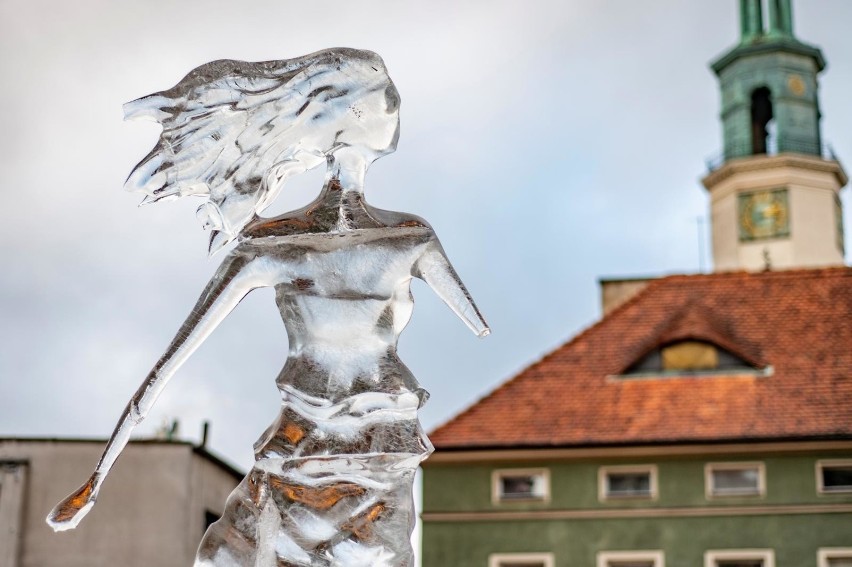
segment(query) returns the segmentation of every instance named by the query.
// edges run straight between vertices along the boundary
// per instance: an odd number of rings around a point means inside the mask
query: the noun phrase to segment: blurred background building
[[[711,567],[835,567],[852,565],[852,269],[844,266],[843,231],[839,192],[847,182],[846,172],[821,138],[817,76],[826,65],[820,50],[795,38],[790,0],[740,0],[740,43],[711,64],[720,84],[724,149],[702,181],[710,196],[714,274],[602,280],[603,319],[529,367],[432,433],[437,452],[424,464],[423,563],[425,567],[570,567],[655,567],[689,565]]]
[[[59,439],[19,439],[0,439],[0,564],[4,567],[184,567],[192,565],[199,542],[208,525],[218,519],[228,495],[244,475],[207,451],[203,445],[166,439],[138,440],[128,444],[99,496],[98,504],[83,521],[83,528],[55,534],[45,522],[46,515],[54,505],[89,478],[107,440]]]

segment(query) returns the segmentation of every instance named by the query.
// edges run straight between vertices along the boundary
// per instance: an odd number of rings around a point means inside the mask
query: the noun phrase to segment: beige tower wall
[[[792,185],[790,193],[791,225],[791,232],[793,236],[795,258],[802,258],[814,267],[821,266],[842,265],[844,262],[843,251],[838,245],[836,230],[837,223],[835,213],[837,189],[818,188],[814,186]]]
[[[776,156],[761,156],[732,160],[703,180],[710,193],[711,201],[712,239],[714,266],[715,271],[743,270],[756,271],[766,268],[767,253],[772,269],[803,268],[844,265],[844,258],[837,239],[835,212],[835,197],[847,181],[845,173],[839,163],[814,157],[795,154],[783,154]],[[761,190],[788,188],[790,237],[766,239],[744,242],[739,241],[738,195]]]

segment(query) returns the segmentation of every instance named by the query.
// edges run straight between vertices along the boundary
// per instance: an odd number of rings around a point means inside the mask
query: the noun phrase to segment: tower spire
[[[769,0],[769,34],[789,37],[793,37],[793,25],[791,0]]]
[[[763,35],[763,20],[761,0],[740,0],[741,41],[741,43],[750,42],[755,38]]]
[[[791,0],[767,0],[768,27],[764,21],[763,0],[740,0],[741,44],[757,41],[765,41],[767,37],[784,37],[793,38],[793,25]]]

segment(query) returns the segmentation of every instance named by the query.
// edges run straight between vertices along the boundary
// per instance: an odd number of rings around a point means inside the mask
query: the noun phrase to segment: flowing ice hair
[[[293,59],[261,62],[221,60],[198,66],[172,88],[125,104],[125,119],[148,118],[160,123],[163,129],[156,146],[131,172],[124,187],[145,194],[143,204],[189,195],[206,196],[210,199],[199,207],[198,215],[206,228],[212,228],[211,253],[230,242],[257,213],[274,201],[286,178],[325,163],[327,156],[339,147],[357,144],[365,134],[365,114],[377,110],[358,106],[369,94],[384,91],[388,112],[397,108],[400,100],[381,58],[374,52],[336,47]]]

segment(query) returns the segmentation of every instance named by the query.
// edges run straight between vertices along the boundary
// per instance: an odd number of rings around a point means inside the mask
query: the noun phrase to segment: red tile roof
[[[852,438],[852,268],[834,268],[754,273],[741,272],[667,277],[652,281],[643,291],[574,339],[538,361],[431,434],[431,440],[438,449],[541,447],[784,439]],[[650,351],[674,340],[699,339],[716,344],[758,367],[772,366],[768,376],[745,372],[737,375],[623,378],[616,377]]]

